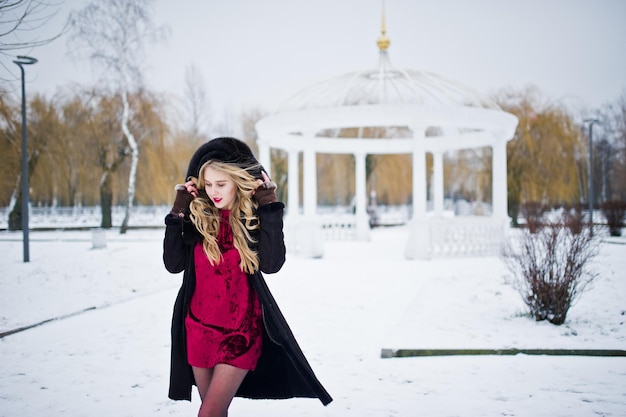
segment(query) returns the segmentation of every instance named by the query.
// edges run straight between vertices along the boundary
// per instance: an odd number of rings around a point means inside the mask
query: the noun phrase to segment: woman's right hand
[[[175,188],[177,191],[183,187],[188,193],[192,194],[194,198],[198,196],[198,191],[194,182],[194,181],[190,180],[183,184],[178,184]]]
[[[198,196],[198,191],[196,187],[194,182],[191,180],[183,184],[178,184],[175,186],[176,194],[175,201],[171,210],[171,214],[182,218],[189,213],[189,206],[192,200]]]

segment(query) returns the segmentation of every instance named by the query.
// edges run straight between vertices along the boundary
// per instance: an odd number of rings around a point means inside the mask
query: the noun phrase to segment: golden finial
[[[386,35],[385,12],[385,1],[383,0],[382,3],[382,25],[381,36],[378,38],[377,43],[378,46],[381,51],[386,51],[390,44],[390,40]]]

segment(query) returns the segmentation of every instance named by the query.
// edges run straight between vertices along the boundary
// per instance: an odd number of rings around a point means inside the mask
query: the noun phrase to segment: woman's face
[[[217,170],[210,166],[208,166],[204,171],[204,175],[205,191],[216,207],[220,209],[230,210],[235,200],[236,192],[236,185],[232,179],[228,174]]]

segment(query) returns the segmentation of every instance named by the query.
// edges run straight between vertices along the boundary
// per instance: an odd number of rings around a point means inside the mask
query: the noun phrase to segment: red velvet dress
[[[243,369],[254,370],[260,356],[262,347],[262,315],[260,303],[256,293],[248,281],[248,275],[239,268],[240,256],[238,250],[234,247],[232,230],[228,221],[229,211],[221,210],[220,226],[218,240],[223,259],[217,264],[212,266],[203,250],[202,242],[197,243],[194,249],[196,281],[196,285],[185,322],[186,329],[188,362],[192,367],[211,368],[218,364],[227,364]]]

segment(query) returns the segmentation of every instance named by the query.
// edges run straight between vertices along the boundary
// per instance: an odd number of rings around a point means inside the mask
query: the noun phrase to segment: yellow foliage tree
[[[516,115],[519,121],[514,140],[509,142],[507,148],[509,213],[516,225],[520,204],[527,202],[538,202],[550,207],[567,204],[574,204],[581,201],[584,186],[580,156],[585,154],[585,146],[580,129],[565,109],[556,104],[543,102],[540,93],[533,87],[520,92],[506,91],[500,94],[496,99],[504,110]]]

